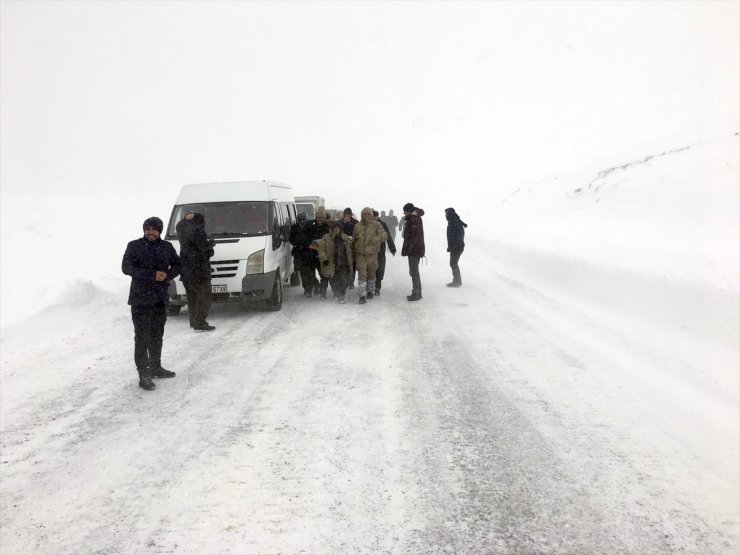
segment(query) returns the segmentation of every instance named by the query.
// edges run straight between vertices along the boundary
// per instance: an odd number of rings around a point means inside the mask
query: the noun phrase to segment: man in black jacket
[[[186,290],[190,325],[195,331],[211,331],[216,328],[208,323],[207,319],[212,297],[210,260],[214,253],[214,242],[208,236],[205,230],[205,219],[202,214],[189,211],[176,227],[177,235],[180,242],[180,254],[182,262],[182,272],[181,279]]]
[[[342,219],[341,220],[343,228],[343,233],[353,238],[354,229],[355,225],[360,222],[353,217],[353,212],[350,207],[346,207],[343,211]],[[354,289],[354,285],[355,277],[357,273],[357,269],[355,267],[351,276],[350,277],[350,281],[348,285],[348,289]]]
[[[302,276],[302,281],[304,278],[304,274],[307,281],[304,281],[304,295],[307,297],[320,294],[320,282],[316,276],[317,270],[320,277],[320,262],[318,254],[318,245],[322,237],[330,232],[330,227],[324,207],[319,207],[316,213],[315,218],[307,223],[306,228],[307,263]],[[311,289],[308,289],[310,283]]]
[[[292,246],[292,254],[294,258],[294,266],[300,274],[301,282],[306,297],[311,297],[317,282],[311,254],[309,247],[311,240],[309,236],[308,227],[309,223],[306,219],[306,214],[302,212],[297,215],[297,221],[291,228],[289,240]]]
[[[425,244],[422,217],[425,211],[411,203],[406,203],[403,207],[404,216],[403,221],[403,237],[402,256],[408,256],[409,272],[412,279],[412,294],[407,296],[407,301],[417,301],[422,299],[422,292],[419,268],[420,261],[425,255]]]
[[[465,245],[464,241],[465,231],[467,224],[461,220],[454,208],[448,208],[444,210],[448,222],[447,231],[447,238],[448,246],[447,250],[450,254],[450,266],[452,270],[453,277],[453,281],[447,284],[448,287],[459,287],[462,285],[461,280],[461,275],[458,262],[464,250]]]
[[[151,378],[171,378],[176,374],[161,367],[161,356],[164,328],[167,317],[167,310],[169,282],[180,274],[181,268],[180,260],[172,244],[160,238],[163,227],[163,221],[156,217],[146,219],[143,225],[144,236],[128,243],[122,262],[122,272],[132,277],[128,302],[131,307],[132,317],[135,333],[135,345],[134,358],[139,377],[139,385],[142,389],[151,390],[156,388]]]
[[[387,236],[387,240],[381,243],[380,249],[378,253],[378,267],[376,272],[375,287],[374,295],[380,295],[382,280],[384,276],[386,263],[386,244],[394,257],[396,253],[396,247],[388,224],[379,217],[378,212],[374,210],[373,213],[374,219],[380,223],[385,231]]]

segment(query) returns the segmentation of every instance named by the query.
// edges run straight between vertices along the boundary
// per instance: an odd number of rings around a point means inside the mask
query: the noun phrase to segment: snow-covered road
[[[738,548],[738,414],[736,354],[723,345],[706,347],[719,356],[710,366],[683,355],[683,346],[669,357],[662,348],[675,337],[647,319],[552,292],[517,272],[516,257],[495,243],[467,249],[461,264],[465,286],[457,291],[444,287],[449,273],[443,251],[422,268],[424,300],[409,304],[405,258],[390,259],[382,296],[363,306],[302,298],[299,288],[287,290],[283,311],[274,313],[215,307],[209,320],[218,327],[212,334],[190,332],[185,314],[167,321],[164,364],[179,374],[174,380],[160,380],[154,393],[138,389],[132,364],[132,329],[124,294],[112,294],[82,283],[81,301],[50,308],[5,332],[2,348],[2,508],[0,537],[3,553],[344,553],[348,552],[649,553],[735,553]]]

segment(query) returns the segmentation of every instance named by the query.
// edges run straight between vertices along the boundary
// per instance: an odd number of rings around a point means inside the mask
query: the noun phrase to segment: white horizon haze
[[[47,231],[22,227],[30,221],[45,221],[66,239],[94,233],[97,252],[111,252],[109,266],[146,217],[155,214],[166,220],[179,188],[186,183],[266,179],[292,184],[296,195],[322,195],[331,208],[371,206],[398,213],[406,201],[424,207],[441,226],[444,207],[455,206],[464,215],[499,217],[507,208],[500,202],[523,183],[578,175],[592,178],[600,170],[676,148],[730,136],[740,128],[740,4],[731,2],[598,2],[460,2],[305,2],[4,2],[0,3],[0,202],[3,239],[22,228],[31,246]],[[21,303],[16,292],[29,278],[21,248],[2,242],[2,318],[4,323],[39,307],[33,298]],[[96,274],[95,256],[59,273]],[[63,255],[51,253],[55,268],[66,264]]]

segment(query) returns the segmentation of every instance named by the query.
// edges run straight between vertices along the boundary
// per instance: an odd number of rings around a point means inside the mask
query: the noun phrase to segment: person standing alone
[[[195,331],[211,331],[216,328],[206,321],[211,304],[212,297],[210,260],[214,253],[214,243],[208,236],[205,230],[205,220],[204,215],[190,211],[177,225],[176,229],[180,244],[180,253],[182,264],[182,272],[181,279],[186,290],[190,325]]]
[[[425,250],[423,224],[421,217],[424,213],[423,209],[414,206],[413,203],[408,203],[403,206],[404,218],[402,219],[403,227],[403,239],[402,256],[408,256],[409,272],[412,279],[412,294],[407,296],[407,301],[419,301],[422,297],[422,290],[419,271],[419,265],[421,258],[425,256]]]
[[[128,303],[131,307],[132,318],[135,334],[134,358],[139,378],[139,386],[146,391],[156,389],[151,378],[173,378],[175,373],[161,367],[161,357],[164,328],[167,317],[167,310],[169,282],[180,274],[181,268],[180,259],[172,244],[159,238],[164,227],[162,220],[156,217],[146,219],[143,225],[144,236],[128,243],[122,262],[122,270],[124,274],[131,276],[131,282]]]
[[[448,287],[459,287],[462,285],[461,280],[461,276],[458,262],[464,250],[465,245],[464,241],[465,231],[467,224],[461,220],[454,208],[446,208],[445,215],[448,222],[447,231],[447,238],[448,246],[447,250],[450,254],[450,266],[452,270],[453,278],[452,282],[447,284]]]

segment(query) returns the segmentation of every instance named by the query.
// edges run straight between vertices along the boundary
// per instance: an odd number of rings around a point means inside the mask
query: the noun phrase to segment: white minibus
[[[183,186],[176,200],[167,228],[166,239],[172,242],[178,252],[180,248],[175,225],[190,211],[204,214],[206,232],[215,242],[214,255],[211,259],[213,301],[238,301],[261,304],[267,309],[276,311],[281,309],[283,300],[283,286],[287,284],[294,268],[289,237],[291,225],[296,222],[296,211],[291,186],[271,181],[245,181],[237,182],[192,184]],[[178,277],[170,285],[170,314],[177,314],[188,301],[182,281]]]

